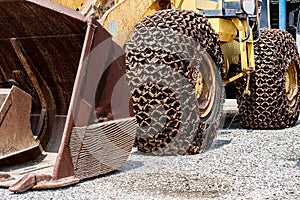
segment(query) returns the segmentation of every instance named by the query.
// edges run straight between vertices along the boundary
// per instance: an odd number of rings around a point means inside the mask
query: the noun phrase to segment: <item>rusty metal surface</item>
[[[86,37],[77,76],[75,82],[67,118],[65,130],[56,165],[55,164],[53,178],[55,180],[74,175],[74,167],[72,164],[71,151],[77,151],[78,155],[84,153],[81,148],[74,150],[70,146],[71,131],[73,127],[85,127],[86,131],[90,125],[108,121],[126,118],[130,117],[129,106],[129,101],[130,95],[125,78],[126,69],[125,62],[125,54],[124,50],[113,42],[110,34],[106,31],[97,23],[93,18],[88,25]],[[94,134],[109,134],[107,135],[119,134],[116,132],[105,132],[101,131]],[[125,86],[125,89],[119,91],[115,97],[113,95],[120,86]],[[115,150],[118,148],[123,148],[123,146],[110,146],[111,150]],[[121,104],[113,105],[115,99],[121,100]],[[134,137],[130,137],[129,142],[133,146]],[[127,131],[123,131],[123,137],[127,137]],[[81,138],[81,143],[84,144],[84,139]],[[98,170],[98,175],[101,174],[101,170]],[[133,120],[129,118],[128,123]],[[91,145],[86,147],[91,149]],[[129,151],[125,153],[129,156]],[[93,112],[87,112],[88,109]],[[131,130],[135,130],[134,126]]]
[[[132,149],[135,133],[138,127],[135,118],[125,118],[127,119],[109,121],[92,125],[87,128],[83,127],[78,128],[74,127],[72,130],[72,135],[70,139],[70,145],[73,164],[76,178],[83,179],[89,178],[114,171],[118,169],[123,165]]]
[[[82,16],[71,10],[60,6],[54,3],[46,1],[23,1],[19,0],[5,1],[1,0],[0,5],[0,82],[6,82],[13,79],[20,88],[30,94],[33,98],[32,114],[40,114],[42,109],[46,109],[47,115],[44,125],[40,133],[36,133],[40,140],[43,147],[45,147],[53,130],[54,119],[55,115],[66,115],[68,109],[69,103],[83,44],[86,27],[86,21]]]
[[[16,84],[32,96],[31,124],[45,151],[39,161],[31,166],[32,172],[24,171],[24,164],[20,165],[20,173],[14,174],[19,178],[13,180],[5,174],[0,182],[0,187],[7,187],[14,192],[22,192],[29,189],[55,188],[77,183],[80,180],[112,171],[122,164],[127,158],[133,145],[136,124],[133,118],[123,118],[130,117],[129,91],[125,78],[125,52],[113,42],[109,33],[103,29],[99,23],[93,18],[84,18],[73,11],[51,2],[33,0],[23,1],[0,1],[0,9],[4,9],[4,14],[0,13],[0,29],[7,27],[7,32],[0,30],[0,86]],[[94,173],[79,175],[74,173],[74,169],[70,148],[70,139],[72,135],[72,129],[76,126],[81,126],[85,129],[92,125],[101,127],[105,121],[109,121],[115,131],[115,119],[123,119],[125,126],[120,132],[110,131],[109,127],[105,130],[93,131],[96,137],[91,135],[90,139],[95,141],[89,145],[88,141],[78,141],[81,143],[85,142],[85,149],[92,150],[94,144],[103,137],[110,139],[112,144],[108,143],[104,148],[109,148],[110,152],[105,159],[105,164],[111,165],[111,168],[105,168],[99,163],[94,163],[99,170]],[[43,173],[39,167],[33,167],[33,165],[43,163],[43,156],[47,157],[49,153],[53,155],[47,165],[47,172]],[[78,158],[86,153],[80,148],[72,147],[72,151],[78,154]],[[96,153],[101,151],[92,152],[87,155],[92,156]],[[115,103],[112,99],[119,100]],[[114,88],[118,88],[117,93]]]
[[[80,15],[76,12],[67,8],[62,7],[57,4],[48,1],[36,0],[0,0],[0,7],[1,11],[0,16],[0,35],[1,39],[9,39],[13,37],[19,38],[34,37],[57,36],[65,36],[77,34],[81,34],[86,24],[84,17]]]
[[[65,119],[67,114],[80,58],[86,32],[87,22],[85,18],[74,11],[52,2],[37,0],[30,0],[26,1],[22,0],[10,1],[0,0],[0,80],[1,86],[11,86],[13,83],[32,96],[31,123],[31,127],[35,127],[35,133],[43,148],[57,153],[61,141]],[[18,157],[14,154],[7,160],[20,160],[18,158],[24,157],[30,159],[31,157],[27,152]],[[10,126],[14,126],[14,122],[12,118]],[[58,115],[62,120],[57,123]],[[1,164],[7,161],[1,160]],[[33,120],[36,115],[37,120]]]
[[[18,88],[13,85],[12,89],[4,91],[0,89],[1,95],[5,95],[6,91],[7,93],[5,101],[0,106],[0,134],[1,138],[0,143],[0,167],[6,166],[30,160],[35,158],[42,153],[39,147],[39,142],[34,139],[31,129],[30,123],[31,101],[31,97]],[[22,156],[25,152],[27,156]],[[22,104],[18,103],[22,101]]]

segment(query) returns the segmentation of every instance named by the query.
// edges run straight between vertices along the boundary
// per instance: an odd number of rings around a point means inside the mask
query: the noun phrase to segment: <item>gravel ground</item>
[[[14,194],[4,189],[0,189],[0,199],[99,199],[162,199],[170,200],[177,199],[289,199],[300,199],[300,125],[283,130],[269,131],[243,130],[239,128],[238,122],[234,122],[234,129],[228,129],[220,130],[212,148],[208,151],[199,155],[159,157],[145,155],[140,153],[134,148],[129,158],[119,171],[105,176],[83,181],[76,185],[69,187],[55,190],[33,191],[22,194]]]

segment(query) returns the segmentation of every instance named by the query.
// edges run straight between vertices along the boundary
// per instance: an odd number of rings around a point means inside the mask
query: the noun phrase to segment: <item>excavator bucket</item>
[[[112,41],[110,34],[92,17],[85,17],[70,9],[49,1],[39,0],[0,0],[0,136],[0,187],[5,187],[14,192],[21,192],[32,189],[56,188],[77,183],[81,180],[111,172],[118,169],[127,159],[133,145],[137,126],[131,110],[130,95],[125,76],[126,69],[124,51]]]

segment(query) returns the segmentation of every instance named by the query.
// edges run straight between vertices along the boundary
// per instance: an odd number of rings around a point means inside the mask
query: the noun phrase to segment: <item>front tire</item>
[[[134,112],[140,127],[137,133],[136,142],[139,150],[143,152],[151,152],[155,154],[191,154],[198,153],[210,147],[219,127],[224,97],[224,91],[219,69],[223,68],[223,59],[218,37],[205,17],[192,11],[178,10],[162,10],[146,18],[136,26],[130,40],[125,45],[127,65],[127,76],[132,95]]]

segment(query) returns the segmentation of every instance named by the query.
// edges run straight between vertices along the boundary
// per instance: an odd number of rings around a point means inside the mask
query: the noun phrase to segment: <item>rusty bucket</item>
[[[137,127],[130,108],[130,96],[125,77],[125,55],[123,49],[113,42],[109,33],[92,17],[85,17],[72,10],[49,1],[37,0],[0,0],[0,103],[0,178],[0,187],[7,187],[14,192],[21,192],[32,189],[55,188],[77,183],[81,180],[114,171],[120,167],[126,160],[131,152]]]

